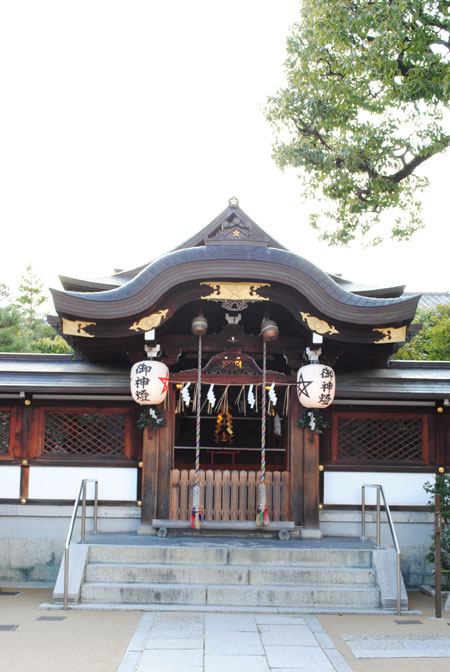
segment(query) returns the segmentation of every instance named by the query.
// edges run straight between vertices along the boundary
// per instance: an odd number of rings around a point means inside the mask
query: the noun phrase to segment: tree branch
[[[415,169],[429,158],[430,154],[422,155],[415,156],[410,162],[404,164],[403,168],[395,173],[386,177],[396,184],[411,175]]]
[[[303,135],[307,135],[308,136],[313,137],[317,140],[327,149],[331,152],[332,148],[328,145],[322,135],[316,129],[312,128],[305,123],[302,119],[298,118],[302,125],[301,127],[297,122],[297,120],[293,120],[298,132]]]

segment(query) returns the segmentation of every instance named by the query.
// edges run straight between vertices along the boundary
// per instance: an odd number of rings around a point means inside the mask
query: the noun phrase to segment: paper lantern
[[[299,401],[305,408],[327,408],[333,401],[335,393],[335,374],[333,369],[327,366],[320,364],[309,364],[299,369],[297,376],[297,388]]]
[[[154,360],[141,361],[133,365],[130,375],[130,386],[133,399],[140,405],[155,405],[163,402],[168,392],[169,372],[167,367],[164,363]]]

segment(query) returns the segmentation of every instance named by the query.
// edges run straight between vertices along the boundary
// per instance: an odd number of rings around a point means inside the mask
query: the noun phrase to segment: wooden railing
[[[254,521],[256,516],[257,495],[259,480],[259,471],[200,470],[201,504],[204,514],[205,520],[221,520]],[[192,487],[194,483],[194,470],[176,470],[171,470],[170,487],[170,518],[176,520],[186,520],[190,519],[192,507]],[[286,521],[290,520],[289,504],[290,500],[290,472],[275,472],[266,472],[267,500],[270,521]]]

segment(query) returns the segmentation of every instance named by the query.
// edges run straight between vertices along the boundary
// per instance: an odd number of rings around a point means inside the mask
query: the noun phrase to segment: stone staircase
[[[279,611],[369,611],[393,608],[396,600],[383,595],[383,579],[380,584],[374,564],[374,554],[381,551],[349,549],[253,547],[226,545],[146,545],[126,546],[88,544],[71,546],[69,602],[87,605],[112,605],[116,607],[143,609],[186,609],[222,611],[237,608],[253,611],[269,609]],[[54,594],[54,602],[62,602],[63,573],[61,568]],[[406,609],[406,592],[403,597],[403,605]]]

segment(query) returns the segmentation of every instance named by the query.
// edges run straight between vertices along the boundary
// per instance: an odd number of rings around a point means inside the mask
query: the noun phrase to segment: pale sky
[[[284,83],[285,38],[298,13],[298,0],[170,0],[86,1],[6,0],[0,4],[0,219],[3,235],[0,256],[0,281],[14,286],[29,262],[50,286],[58,286],[57,274],[91,277],[110,274],[114,268],[131,268],[152,260],[201,229],[226,207],[230,196],[237,196],[248,215],[280,242],[328,272],[341,273],[348,279],[374,285],[407,283],[407,290],[449,290],[448,177],[449,154],[430,160],[424,170],[433,182],[424,197],[425,228],[408,245],[387,243],[374,250],[328,248],[307,224],[312,205],[302,202],[301,184],[292,170],[282,175],[271,158],[272,132],[262,113],[267,97]]]

